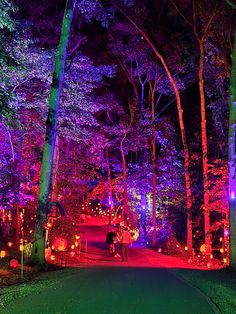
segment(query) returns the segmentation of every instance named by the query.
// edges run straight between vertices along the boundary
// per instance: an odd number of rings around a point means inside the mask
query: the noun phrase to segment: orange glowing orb
[[[62,251],[66,250],[68,244],[66,239],[62,238],[56,238],[53,244],[54,249],[57,251]]]

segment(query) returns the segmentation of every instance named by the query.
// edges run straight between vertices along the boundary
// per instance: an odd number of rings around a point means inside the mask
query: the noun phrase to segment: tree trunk
[[[177,86],[173,77],[170,72],[168,67],[163,57],[153,44],[145,32],[139,28],[135,22],[129,17],[128,17],[126,13],[116,6],[116,7],[131,23],[143,37],[146,41],[162,64],[166,72],[171,84],[175,94],[176,98],[177,108],[178,112],[178,116],[180,127],[181,136],[183,148],[184,158],[184,171],[185,179],[186,195],[187,217],[188,221],[187,226],[188,231],[187,234],[187,245],[189,249],[192,249],[192,213],[191,215],[192,209],[192,196],[190,176],[189,169],[189,152],[187,143],[184,123],[183,116],[183,111],[179,92]]]
[[[151,104],[152,120],[152,136],[151,147],[151,151],[152,157],[151,155],[152,163],[152,225],[153,229],[152,242],[152,246],[156,246],[156,210],[157,210],[156,206],[157,200],[156,202],[157,196],[156,188],[157,184],[156,173],[156,137],[155,118],[155,103],[154,96],[155,90],[151,86],[149,83],[150,87]]]
[[[109,214],[109,224],[111,227],[112,218],[113,206],[112,191],[111,176],[111,172],[109,158],[109,154],[108,147],[106,147],[106,157],[107,161],[108,177],[108,198]]]
[[[53,162],[52,179],[52,189],[51,200],[52,202],[56,202],[58,198],[58,189],[57,180],[57,176],[59,161],[59,142],[58,137],[57,135],[54,151]]]
[[[204,78],[203,80],[204,72],[204,40],[199,40],[200,55],[199,74],[199,90],[200,94],[201,116],[201,125],[202,147],[202,157],[203,169],[203,173],[204,205],[203,203],[204,209],[204,225],[205,243],[209,249],[209,252],[211,252],[211,243],[210,224],[210,220],[209,197],[209,187],[208,164],[208,153],[207,140],[206,117],[206,107],[205,103],[204,84]]]
[[[236,151],[235,147],[236,135],[236,30],[234,36],[234,42],[233,49],[231,57],[232,61],[231,69],[230,86],[230,99],[229,122],[228,145],[228,160],[229,182],[229,200],[230,222],[230,264],[236,268]]]
[[[123,179],[123,215],[125,223],[127,224],[128,208],[128,195],[127,178],[127,172],[126,161],[123,147],[123,143],[126,137],[126,132],[120,143],[120,148],[122,160]]]
[[[60,40],[57,51],[55,64],[55,68],[52,81],[49,100],[49,108],[46,126],[46,135],[44,147],[41,171],[39,192],[37,212],[33,247],[30,261],[44,268],[46,264],[45,259],[45,224],[47,220],[48,197],[50,192],[50,186],[52,173],[54,149],[57,133],[57,123],[61,91],[64,78],[65,64],[68,44],[75,0],[67,0],[63,19]]]

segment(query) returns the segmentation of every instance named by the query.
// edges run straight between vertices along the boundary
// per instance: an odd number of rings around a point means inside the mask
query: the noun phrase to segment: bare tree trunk
[[[155,116],[155,99],[154,101],[155,86],[153,89],[150,82],[149,87],[150,85],[150,99],[151,103],[152,121],[152,135],[151,148],[152,158],[151,156],[152,162],[152,225],[153,229],[152,242],[152,246],[156,246],[156,216],[157,206],[156,208],[157,202],[157,194],[156,190],[157,186],[156,169],[156,137]]]
[[[232,63],[231,67],[230,88],[230,99],[229,122],[228,145],[228,160],[229,182],[229,200],[230,222],[230,264],[236,268],[236,148],[235,144],[236,138],[236,30],[234,36],[234,41],[233,50],[231,55]]]
[[[126,137],[127,133],[126,132],[120,143],[120,148],[122,160],[122,164],[123,178],[123,214],[124,220],[127,225],[128,207],[128,196],[127,179],[127,172],[126,161],[123,147],[123,143]]]
[[[108,177],[108,198],[109,214],[109,225],[111,225],[112,219],[113,206],[112,191],[111,176],[111,172],[109,158],[109,151],[107,146],[106,148],[106,157],[107,161]]]
[[[68,44],[75,0],[67,0],[63,20],[59,45],[57,50],[55,66],[51,87],[49,101],[49,107],[48,116],[46,124],[46,135],[44,147],[41,171],[39,194],[35,229],[34,234],[34,240],[31,257],[31,262],[38,265],[43,268],[46,268],[45,253],[45,224],[47,220],[48,198],[50,191],[50,186],[52,174],[54,150],[57,133],[57,123],[60,99],[61,91],[64,78],[65,64]]]
[[[209,187],[208,164],[208,149],[207,140],[206,117],[206,107],[205,103],[204,84],[203,76],[204,66],[204,41],[200,39],[199,43],[200,53],[199,79],[200,102],[201,106],[201,122],[202,144],[202,154],[203,172],[204,206],[204,227],[205,239],[205,243],[209,249],[209,253],[211,250],[211,243],[210,224],[210,220],[209,197]]]

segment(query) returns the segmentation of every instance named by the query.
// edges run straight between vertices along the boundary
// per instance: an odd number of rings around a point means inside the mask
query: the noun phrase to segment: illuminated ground
[[[145,268],[118,268],[117,267],[94,268],[80,269],[77,273],[70,277],[65,279],[54,289],[50,288],[45,290],[40,294],[31,296],[21,299],[10,306],[7,310],[1,311],[2,314],[6,313],[17,314],[47,314],[66,313],[75,314],[79,313],[88,314],[149,314],[153,313],[164,314],[184,313],[189,314],[208,314],[215,313],[205,297],[196,290],[176,277],[172,273],[165,269]]]
[[[101,314],[105,313],[114,314],[147,314],[151,313],[166,314],[182,313],[191,314],[208,314],[215,313],[216,308],[204,295],[181,279],[169,268],[189,268],[189,265],[177,258],[165,256],[154,251],[133,247],[130,253],[130,259],[128,263],[124,263],[119,260],[109,256],[108,252],[104,243],[106,229],[106,225],[97,221],[93,220],[86,225],[80,226],[80,231],[84,242],[86,238],[88,242],[88,252],[80,265],[73,273],[63,277],[54,287],[46,288],[39,294],[33,294],[15,301],[0,313],[21,314],[57,314],[61,313],[76,314]]]

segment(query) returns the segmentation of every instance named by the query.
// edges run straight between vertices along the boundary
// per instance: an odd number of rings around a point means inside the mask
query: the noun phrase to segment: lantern
[[[51,255],[50,257],[51,261],[56,261],[56,256],[55,255]]]
[[[65,251],[67,247],[67,240],[63,238],[56,238],[53,244],[54,249],[57,251]]]
[[[5,250],[1,250],[0,253],[0,258],[2,258],[6,257],[6,251]]]
[[[16,268],[18,265],[18,260],[14,259],[11,259],[9,265],[11,268]]]

